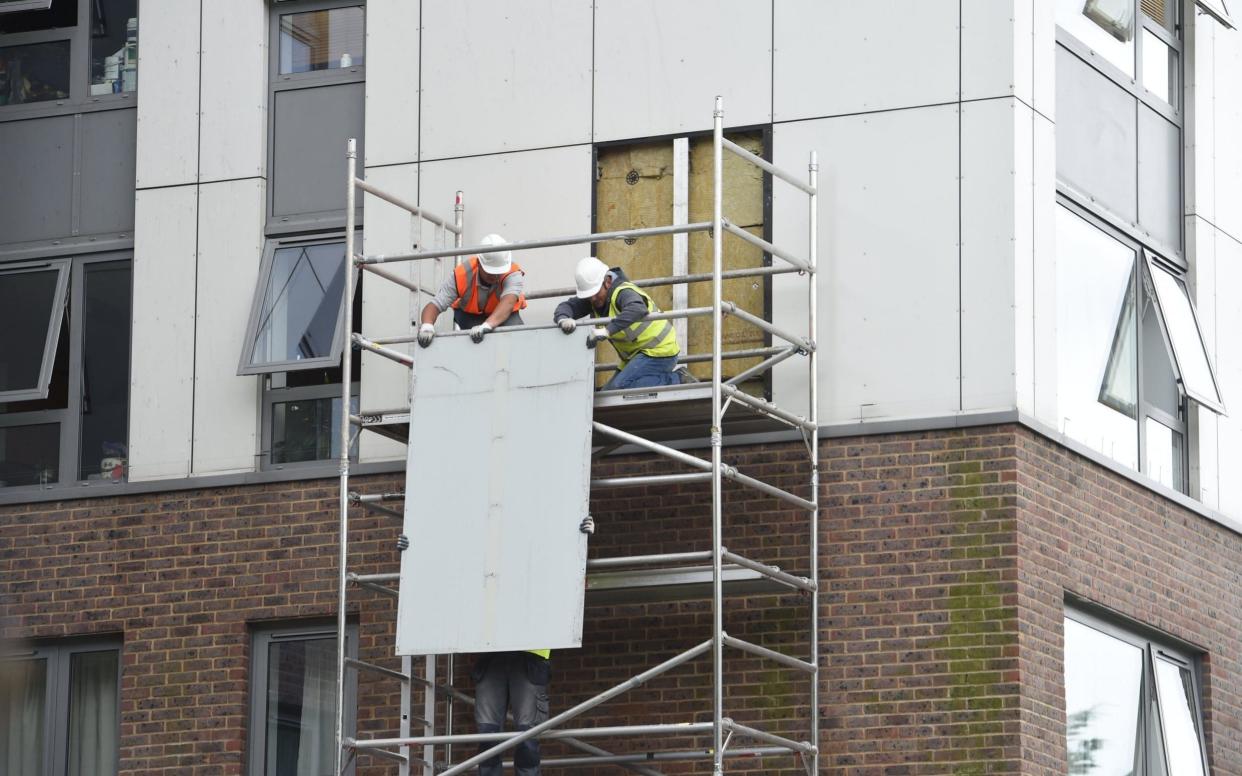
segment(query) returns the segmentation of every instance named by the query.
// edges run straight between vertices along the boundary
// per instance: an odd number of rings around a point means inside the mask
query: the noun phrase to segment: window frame
[[[133,251],[123,251],[62,258],[69,267],[68,311],[69,319],[68,333],[69,342],[64,346],[69,347],[66,407],[56,409],[44,409],[12,413],[0,413],[0,428],[27,426],[56,423],[59,427],[58,479],[53,483],[6,486],[0,492],[17,492],[68,487],[112,487],[127,480],[128,474],[119,481],[105,480],[94,481],[78,479],[81,457],[81,415],[84,384],[84,329],[82,312],[84,308],[86,267],[96,264],[128,264],[130,268],[130,298],[132,304],[133,272]],[[133,332],[131,319],[129,345],[132,371]],[[0,263],[0,271],[7,266]]]
[[[261,420],[261,443],[260,470],[275,471],[317,467],[321,468],[333,462],[334,458],[276,463],[272,461],[274,405],[291,401],[310,400],[339,399],[341,394],[340,382],[313,386],[271,387],[273,375],[263,377]],[[357,414],[360,400],[360,381],[351,381],[351,414]],[[358,463],[358,429],[354,428],[351,438],[350,461]]]
[[[43,356],[36,385],[33,389],[0,391],[0,404],[22,401],[47,399],[49,387],[68,297],[72,263],[67,259],[54,259],[46,261],[20,262],[9,264],[0,264],[0,276],[48,271],[54,269],[59,272],[44,340]]]
[[[1193,0],[1194,4],[1204,12],[1229,29],[1236,29],[1236,25],[1231,16],[1226,5],[1223,0]]]
[[[67,772],[68,764],[69,718],[72,657],[77,654],[116,651],[117,704],[116,709],[117,726],[116,735],[117,760],[113,771],[119,773],[122,696],[121,690],[124,648],[123,639],[119,637],[97,636],[60,643],[48,642],[38,643],[25,650],[0,655],[0,663],[40,660],[46,660],[46,684],[44,690],[44,712],[43,773],[30,776],[61,776]]]
[[[1168,635],[1141,624],[1125,622],[1108,612],[1096,613],[1097,607],[1087,601],[1068,596],[1063,611],[1062,638],[1062,656],[1064,664],[1064,620],[1070,620],[1142,650],[1143,654],[1138,732],[1140,737],[1136,745],[1136,759],[1141,759],[1141,766],[1135,772],[1135,776],[1144,776],[1152,772],[1158,756],[1164,755],[1166,759],[1163,773],[1167,773],[1167,756],[1164,740],[1162,712],[1155,674],[1155,660],[1164,659],[1191,672],[1195,718],[1203,773],[1210,774],[1206,743],[1201,664],[1201,653],[1188,645],[1181,645]],[[1160,737],[1155,746],[1150,739],[1153,735]]]
[[[267,750],[266,731],[266,690],[269,673],[268,648],[274,643],[314,640],[330,636],[335,639],[338,635],[335,622],[314,621],[299,623],[263,623],[251,626],[251,662],[248,710],[246,772],[247,776],[263,776]],[[356,734],[358,686],[356,673],[346,670],[345,675],[344,734],[348,737]],[[358,628],[355,622],[347,622],[345,638],[345,654],[347,658],[357,658],[358,644]],[[344,773],[350,776],[356,771],[352,760],[347,763]]]
[[[102,95],[91,95],[89,65],[92,39],[91,34],[92,0],[75,0],[78,6],[77,26],[5,34],[0,32],[0,48],[11,46],[65,40],[70,42],[70,61],[69,98],[0,106],[0,122],[41,117],[69,115],[97,110],[137,107],[138,83],[133,91]],[[142,44],[141,19],[139,15],[139,48]]]
[[[1145,247],[1143,252],[1151,288],[1149,292],[1154,300],[1171,361],[1174,366],[1181,394],[1219,415],[1225,415],[1226,411],[1221,398],[1219,383],[1211,356],[1204,338],[1195,303],[1184,275],[1171,269],[1166,269],[1161,257]],[[1153,279],[1156,272],[1163,272],[1171,276],[1183,293],[1190,310],[1195,336],[1204,356],[1215,393],[1215,397],[1209,397],[1196,390],[1191,390],[1186,384],[1180,358],[1172,336],[1164,308],[1166,301],[1162,299],[1159,290]]]
[[[50,8],[52,0],[11,0],[7,2],[0,3],[0,14],[25,11],[33,11],[46,10]]]

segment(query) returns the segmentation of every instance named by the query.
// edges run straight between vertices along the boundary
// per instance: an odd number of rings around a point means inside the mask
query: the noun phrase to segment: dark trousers
[[[502,732],[507,708],[512,713],[516,731],[524,731],[548,719],[549,707],[548,687],[550,672],[549,661],[527,652],[504,652],[483,655],[472,674],[475,681],[475,717],[478,733]],[[535,739],[530,739],[512,750],[517,776],[540,776],[539,742]],[[482,776],[502,776],[502,757],[498,756],[480,763],[478,773]],[[479,744],[480,752],[492,747],[495,742]]]
[[[467,313],[458,309],[454,309],[454,322],[461,330],[468,330],[483,323],[487,320],[488,315]],[[522,325],[523,321],[519,312],[515,311],[510,314],[509,318],[500,324],[500,326]]]

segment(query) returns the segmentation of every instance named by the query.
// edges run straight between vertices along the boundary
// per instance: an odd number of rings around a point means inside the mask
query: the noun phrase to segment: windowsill
[[[101,111],[137,108],[137,91],[133,92],[93,97],[86,101],[54,100],[24,104],[0,106],[0,123],[11,121],[60,116],[66,116]]]

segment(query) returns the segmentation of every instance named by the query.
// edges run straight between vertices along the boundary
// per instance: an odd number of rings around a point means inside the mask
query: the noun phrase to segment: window
[[[0,395],[0,487],[45,486],[71,482],[113,482],[123,480],[126,474],[130,339],[131,265],[128,259],[110,254],[96,257],[0,267],[0,380],[13,389]],[[38,375],[38,384],[32,388],[33,375]]]
[[[279,65],[278,72],[282,75],[365,65],[364,42],[364,10],[362,6],[346,7],[286,14],[280,16]]]
[[[1196,0],[1196,5],[1219,22],[1230,29],[1234,29],[1236,26],[1230,16],[1225,0]]]
[[[46,10],[51,4],[51,0],[0,0],[0,13],[7,13],[30,10]]]
[[[0,684],[0,771],[27,776],[105,776],[118,773],[120,644],[110,640],[39,646],[25,653],[0,656],[0,675],[8,680]]]
[[[1061,431],[1122,464],[1145,473],[1172,489],[1187,490],[1188,453],[1187,398],[1218,412],[1222,410],[1213,374],[1184,283],[1150,254],[1139,247],[1065,206],[1058,208],[1056,241],[1058,409]]]
[[[1064,620],[1066,723],[1068,773],[1095,776],[1130,774],[1163,774],[1169,776],[1207,776],[1194,657],[1183,650],[1078,611],[1068,611]]]
[[[318,776],[335,772],[335,738],[337,641],[335,627],[293,627],[265,628],[254,632],[250,722],[249,773],[253,776]],[[347,655],[355,655],[357,640],[356,627],[349,625],[346,634]],[[346,731],[353,731],[353,703],[346,703]],[[347,697],[356,698],[356,684],[347,671]]]

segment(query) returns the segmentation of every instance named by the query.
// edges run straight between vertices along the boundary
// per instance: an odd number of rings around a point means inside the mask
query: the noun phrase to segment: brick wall
[[[1062,598],[1070,590],[1207,649],[1207,704],[1214,773],[1242,773],[1238,600],[1239,537],[1019,427],[1009,426],[824,441],[821,448],[821,760],[823,772],[858,774],[1064,772],[1060,646]],[[335,600],[336,481],[324,480],[0,508],[0,613],[9,636],[43,639],[102,633],[124,634],[122,773],[243,774],[252,625],[333,615]],[[562,710],[710,637],[707,601],[589,606],[582,648],[554,655],[553,711]],[[597,491],[591,507],[599,526],[592,557],[709,548],[709,501],[706,485]],[[806,737],[806,675],[728,650],[726,712],[741,722],[799,739]],[[806,574],[808,532],[803,512],[728,483],[724,523],[729,549]],[[582,717],[581,725],[702,721],[710,718],[710,661],[701,658]],[[737,637],[806,658],[809,611],[803,595],[730,598],[724,627]],[[806,458],[798,444],[741,448],[726,455],[744,471],[805,495]],[[358,515],[354,544],[362,572],[394,570],[396,525],[389,519]],[[388,680],[363,676],[358,726],[363,737],[395,734],[396,687]],[[366,606],[356,613],[362,658],[390,665],[392,604],[363,593]],[[649,457],[622,457],[597,465],[599,477],[668,471]],[[730,762],[728,772],[802,773],[792,758]],[[385,491],[401,484],[397,477],[369,477],[363,489]],[[619,752],[649,749],[640,739],[603,743]],[[660,765],[664,773],[702,773],[703,765]],[[461,658],[456,682],[468,689],[469,658]],[[361,774],[396,772],[386,764],[359,768]],[[561,744],[549,743],[546,756],[573,754]],[[614,768],[573,768],[570,773],[618,773]],[[461,704],[458,731],[472,728]],[[692,749],[704,740],[663,742]]]

